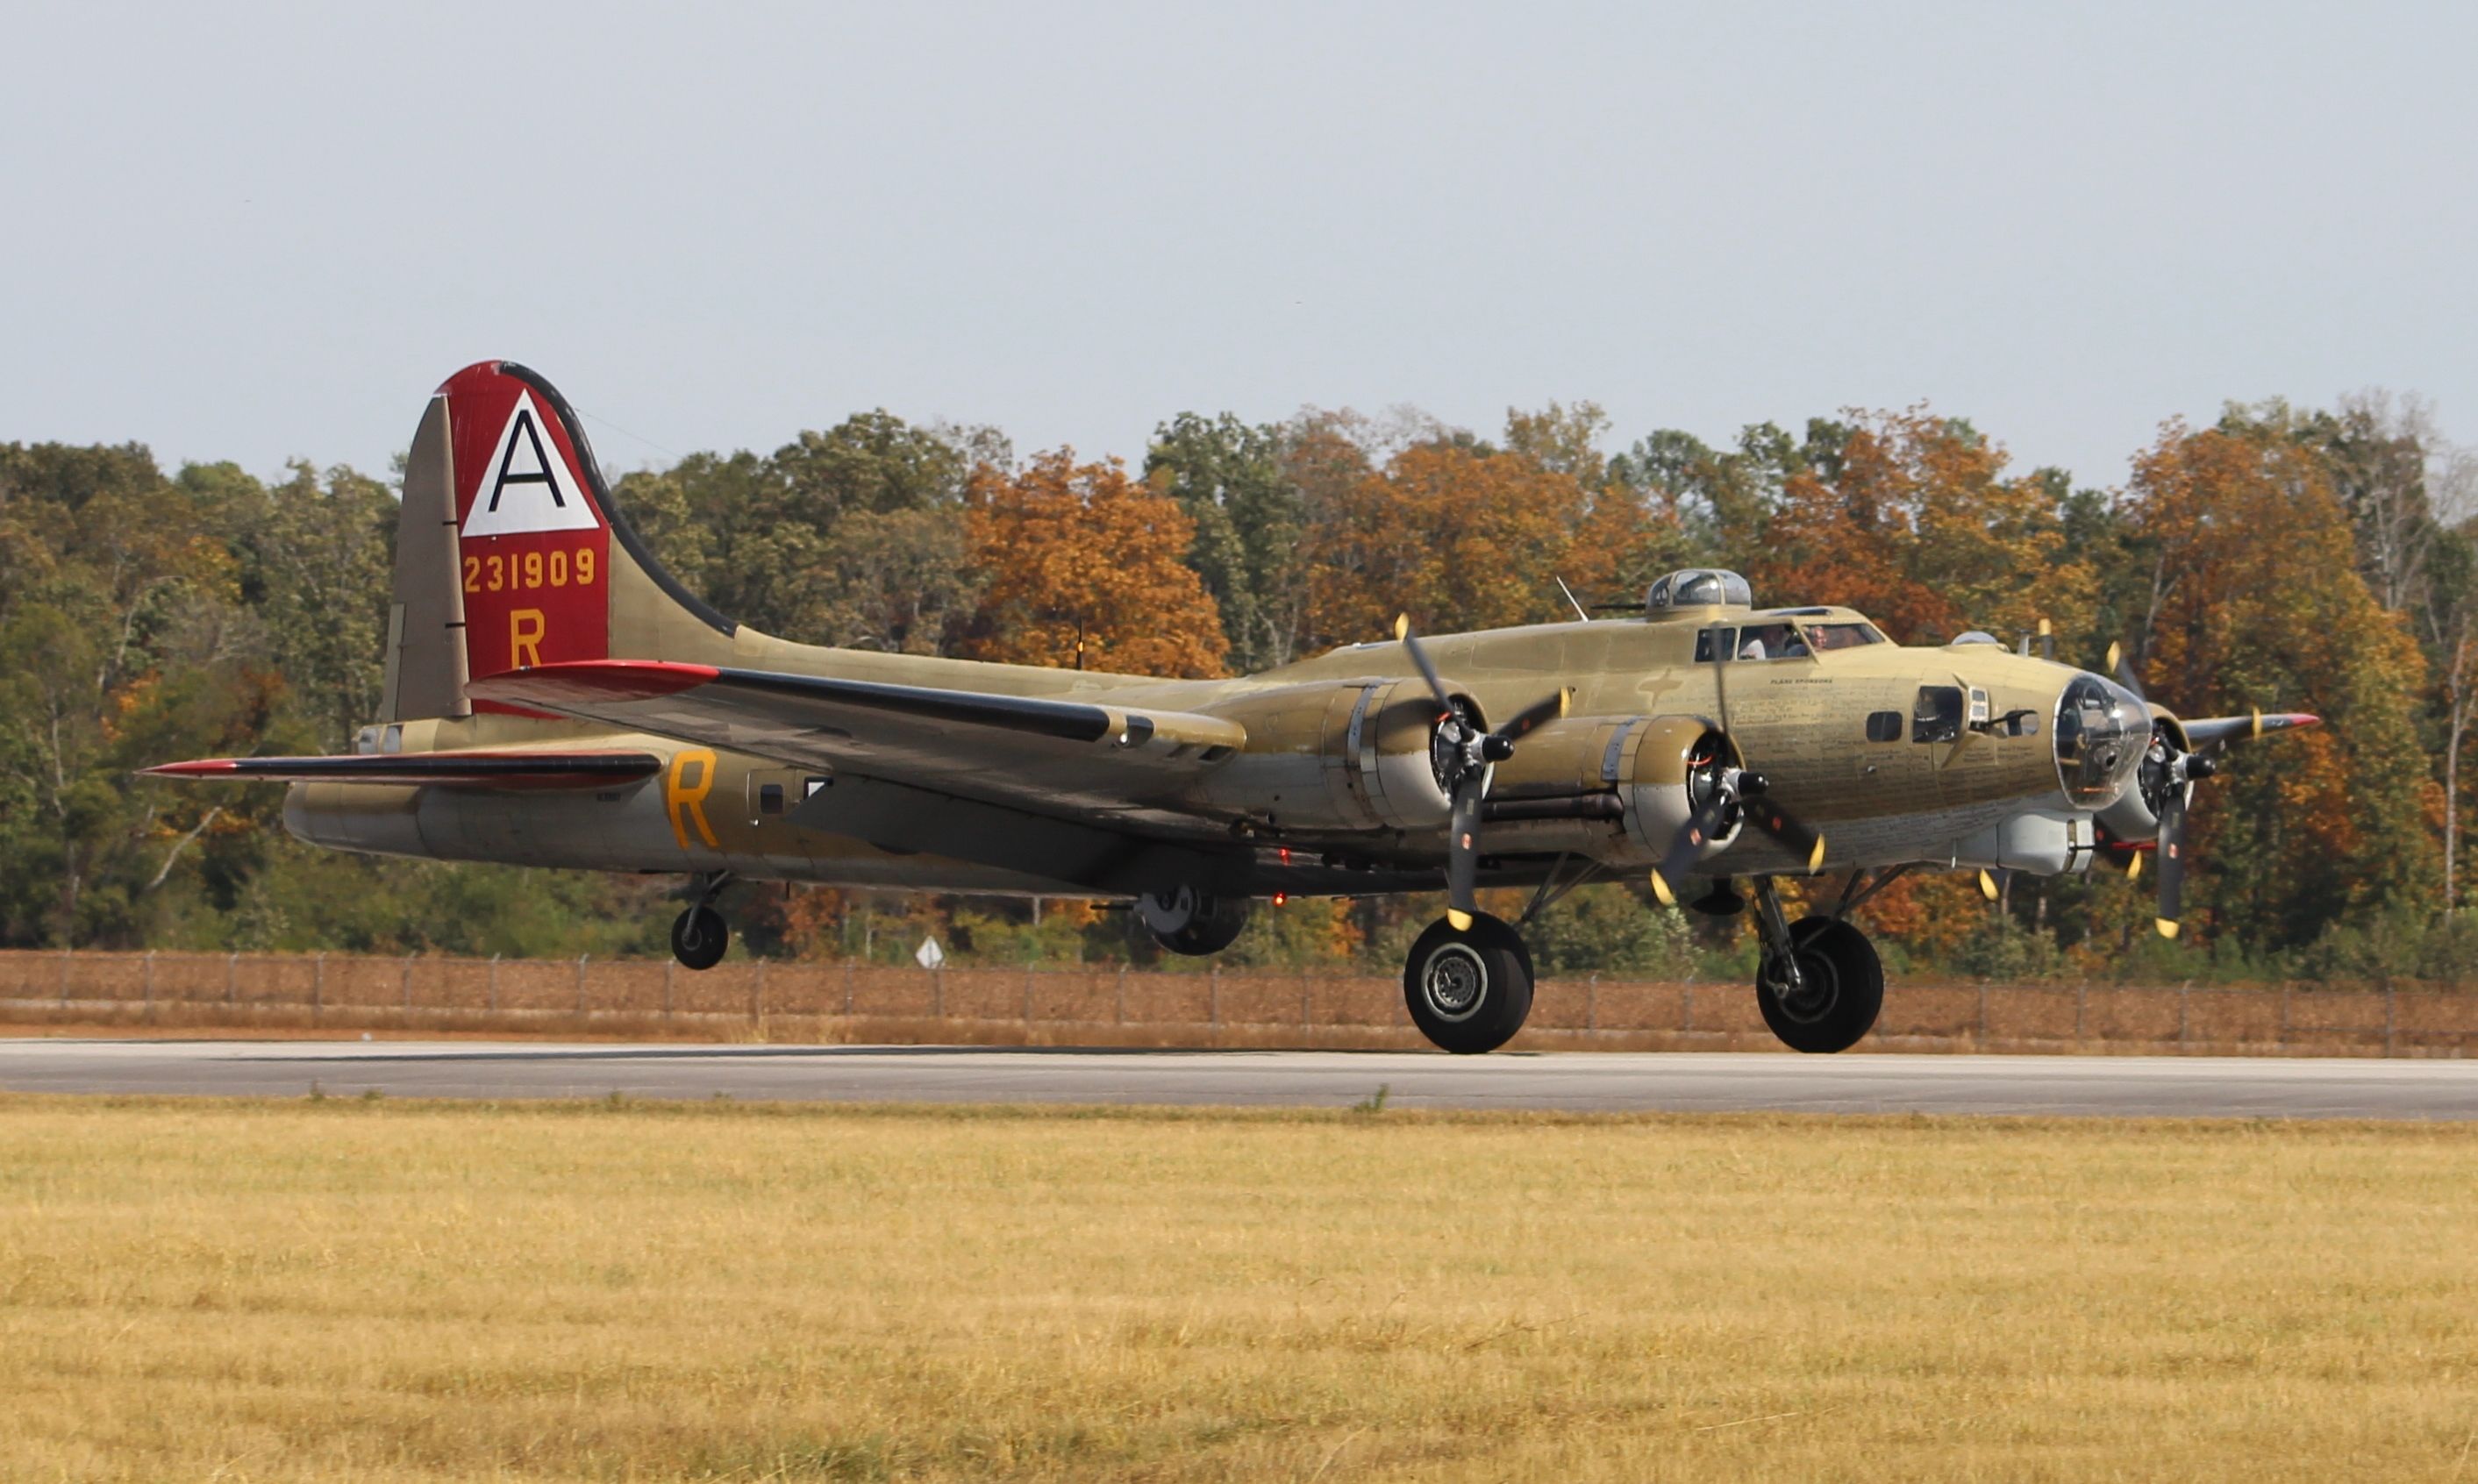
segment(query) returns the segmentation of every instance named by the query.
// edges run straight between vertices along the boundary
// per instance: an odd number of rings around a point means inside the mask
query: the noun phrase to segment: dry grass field
[[[1043,1112],[0,1099],[0,1479],[1819,1479],[2478,1478],[2478,1129],[2426,1126]]]

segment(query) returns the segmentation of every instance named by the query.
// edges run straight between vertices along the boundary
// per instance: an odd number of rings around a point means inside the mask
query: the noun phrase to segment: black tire
[[[1208,956],[1228,947],[1243,931],[1251,916],[1252,904],[1249,898],[1208,897],[1182,927],[1169,934],[1154,933],[1155,941],[1166,950],[1187,956]]]
[[[1757,990],[1761,1013],[1769,1028],[1789,1048],[1806,1053],[1835,1053],[1858,1044],[1873,1026],[1883,1006],[1884,981],[1881,960],[1864,934],[1847,922],[1826,918],[1808,918],[1789,928],[1803,982],[1799,991],[1785,997],[1772,988],[1772,964],[1768,954]]]
[[[695,970],[710,969],[721,960],[728,946],[729,933],[726,921],[721,914],[710,907],[699,905],[682,911],[671,927],[671,947],[675,958],[683,967]]]
[[[1416,941],[1407,957],[1403,979],[1406,1004],[1414,1023],[1434,1045],[1455,1054],[1482,1054],[1503,1045],[1522,1028],[1532,1003],[1533,974],[1530,955],[1518,933],[1499,918],[1479,913],[1468,930],[1458,931],[1443,918],[1433,924]]]

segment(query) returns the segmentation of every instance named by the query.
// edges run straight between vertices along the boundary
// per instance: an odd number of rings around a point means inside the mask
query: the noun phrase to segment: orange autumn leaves
[[[1129,475],[1118,461],[1077,465],[1066,449],[1035,457],[1014,473],[983,466],[971,481],[966,516],[972,546],[988,580],[966,653],[979,660],[1065,667],[1083,668],[1178,677],[1222,675],[1227,645],[1214,602],[1185,560],[1195,523],[1172,501]]]

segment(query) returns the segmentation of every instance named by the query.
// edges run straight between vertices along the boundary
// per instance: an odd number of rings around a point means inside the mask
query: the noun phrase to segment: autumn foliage
[[[972,479],[967,513],[970,545],[986,581],[966,655],[984,660],[1182,677],[1220,676],[1227,648],[1216,607],[1184,559],[1195,524],[1173,501],[1129,476],[1117,461],[1079,465],[1064,450],[1035,457],[1019,471],[985,466]]]

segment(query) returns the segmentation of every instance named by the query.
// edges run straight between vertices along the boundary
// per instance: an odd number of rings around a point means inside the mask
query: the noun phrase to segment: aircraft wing
[[[655,774],[663,765],[655,754],[637,751],[448,750],[419,753],[204,759],[167,764],[141,769],[143,775],[191,780],[306,782],[352,782],[517,790],[602,789]]]
[[[1228,718],[1080,700],[1009,695],[667,662],[575,661],[520,668],[468,683],[470,696],[710,745],[972,797],[1014,802],[1042,812],[1132,812],[1171,793],[1245,743],[1246,729]]]

